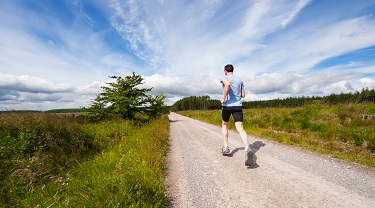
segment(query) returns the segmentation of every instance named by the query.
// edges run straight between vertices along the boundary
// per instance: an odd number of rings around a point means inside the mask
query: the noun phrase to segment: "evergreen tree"
[[[106,83],[108,86],[101,87],[103,90],[103,92],[99,93],[88,109],[91,116],[97,119],[101,119],[113,115],[118,115],[125,119],[134,120],[136,113],[143,113],[152,117],[156,117],[165,112],[166,111],[166,107],[163,102],[166,96],[162,95],[157,95],[154,97],[146,93],[152,91],[152,88],[139,88],[138,86],[143,83],[143,79],[140,75],[136,75],[133,71],[132,75],[123,78],[115,76],[109,77],[116,80],[114,82]]]

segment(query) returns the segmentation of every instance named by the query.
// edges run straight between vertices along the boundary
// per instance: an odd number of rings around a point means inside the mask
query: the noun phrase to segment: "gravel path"
[[[170,207],[297,207],[346,207],[375,208],[375,169],[341,161],[296,148],[278,144],[274,142],[249,136],[251,147],[255,153],[255,163],[252,168],[244,165],[245,157],[244,148],[238,134],[234,132],[229,132],[229,145],[232,151],[229,156],[223,156],[220,152],[222,144],[221,128],[215,126],[172,113],[168,116],[170,120],[170,138],[171,148],[168,156],[169,160],[168,172],[166,180],[166,187],[167,195],[170,201]]]

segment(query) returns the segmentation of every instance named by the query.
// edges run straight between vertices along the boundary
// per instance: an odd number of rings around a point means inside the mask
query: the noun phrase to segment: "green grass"
[[[0,143],[1,153],[1,192],[0,207],[163,207],[167,204],[164,192],[165,162],[168,145],[169,129],[169,123],[167,115],[146,124],[138,124],[128,121],[116,120],[87,124],[82,124],[69,117],[50,114],[12,114],[8,113],[0,118],[0,134],[3,138]]]
[[[371,166],[375,167],[375,120],[363,120],[361,115],[366,114],[375,115],[375,105],[370,103],[363,104],[352,104],[324,105],[312,104],[297,108],[260,108],[244,110],[244,127],[247,133],[264,138],[274,140],[286,144],[298,146],[317,152],[365,165]],[[221,126],[221,110],[215,111],[182,111],[177,113],[220,126]],[[231,125],[232,130],[235,125]]]

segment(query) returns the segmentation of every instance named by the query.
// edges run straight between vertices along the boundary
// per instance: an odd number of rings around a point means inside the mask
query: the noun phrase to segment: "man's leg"
[[[238,132],[239,133],[245,147],[245,150],[249,147],[247,138],[247,134],[244,129],[243,127],[243,123],[239,121],[234,123],[236,124],[235,125]]]
[[[227,155],[230,154],[230,150],[228,144],[228,122],[224,122],[223,120],[222,125],[222,131],[224,143],[224,145],[221,151],[223,155]]]
[[[251,150],[248,144],[247,138],[247,134],[243,128],[243,123],[241,122],[236,122],[235,124],[236,128],[239,133],[242,140],[245,146],[245,154],[246,158],[245,162],[245,166],[253,166],[254,160],[254,154]]]
[[[230,154],[230,150],[228,146],[228,122],[231,114],[230,109],[231,108],[223,107],[222,110],[222,132],[224,145],[221,152],[222,152],[223,156],[224,155]]]
[[[224,146],[228,146],[228,122],[222,121],[222,132],[223,136]]]

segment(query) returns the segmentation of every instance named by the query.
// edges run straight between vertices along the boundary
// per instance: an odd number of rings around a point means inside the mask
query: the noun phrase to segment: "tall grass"
[[[100,149],[95,143],[91,136],[82,129],[79,124],[75,123],[69,118],[47,114],[37,113],[2,113],[0,119],[0,181],[1,189],[0,191],[1,203],[9,205],[17,204],[17,200],[27,196],[35,191],[38,187],[42,187],[47,183],[54,181],[59,174],[64,170],[70,169],[79,161],[83,161],[92,155],[100,151]]]
[[[0,141],[1,155],[1,192],[0,207],[163,207],[166,203],[163,187],[165,171],[165,156],[168,146],[169,125],[167,116],[144,125],[122,120],[115,120],[91,124],[80,124],[68,117],[48,114],[7,114],[1,115],[0,124],[0,134],[3,139]]]
[[[282,143],[300,146],[314,151],[366,165],[375,166],[375,120],[363,120],[361,115],[366,114],[375,115],[375,105],[370,103],[364,103],[362,104],[349,104],[327,105],[312,104],[296,108],[260,108],[244,110],[244,127],[248,133],[257,136],[278,141]],[[178,113],[221,126],[221,111],[186,111]]]

